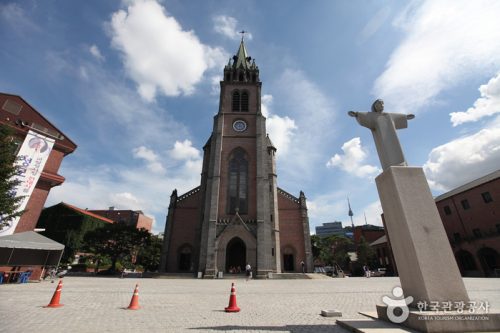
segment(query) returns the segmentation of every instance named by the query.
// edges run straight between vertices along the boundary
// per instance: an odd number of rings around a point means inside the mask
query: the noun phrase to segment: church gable
[[[301,207],[299,198],[296,197],[280,188],[278,188],[278,205],[279,209],[298,209]]]
[[[200,199],[199,196],[201,187],[199,186],[195,188],[176,198],[176,207],[179,208],[198,208]]]

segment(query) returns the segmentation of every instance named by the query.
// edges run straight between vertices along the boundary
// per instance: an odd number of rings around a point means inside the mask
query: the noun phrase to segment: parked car
[[[330,266],[325,266],[324,269],[327,276],[333,276],[334,274],[334,267]]]
[[[314,267],[314,273],[326,274],[325,268],[324,267],[316,266],[318,267]]]
[[[372,277],[378,277],[385,276],[386,274],[386,268],[378,268],[378,269],[371,271],[370,274]]]

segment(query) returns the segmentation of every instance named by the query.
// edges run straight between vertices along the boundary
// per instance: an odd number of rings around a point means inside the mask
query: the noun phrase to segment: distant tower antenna
[[[354,233],[354,229],[353,216],[354,214],[353,213],[350,205],[349,198],[347,198],[348,202],[349,211],[348,212],[348,216],[349,214],[351,221],[351,225]]]
[[[368,225],[365,211],[364,213],[365,225]]]

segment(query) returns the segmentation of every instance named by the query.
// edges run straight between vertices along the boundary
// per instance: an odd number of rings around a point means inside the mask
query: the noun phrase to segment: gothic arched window
[[[248,92],[244,91],[241,95],[241,111],[249,111],[249,97]]]
[[[240,148],[236,148],[232,153],[229,160],[228,181],[228,207],[229,214],[235,214],[238,209],[239,214],[247,214],[248,210],[248,160],[247,162],[245,151]]]
[[[232,95],[232,111],[239,111],[240,109],[240,94],[238,90],[235,90]]]

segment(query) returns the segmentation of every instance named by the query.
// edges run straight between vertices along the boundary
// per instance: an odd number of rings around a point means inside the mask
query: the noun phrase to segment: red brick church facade
[[[175,189],[171,196],[165,229],[160,271],[169,273],[180,272],[202,272],[206,278],[215,277],[218,272],[228,273],[236,269],[244,270],[245,265],[249,263],[257,277],[265,278],[274,273],[302,271],[302,261],[307,272],[312,270],[312,257],[306,199],[302,192],[296,197],[279,188],[277,182],[275,155],[276,151],[266,131],[266,119],[261,112],[261,85],[257,64],[248,56],[242,39],[238,52],[224,69],[224,77],[221,86],[219,112],[214,118],[213,131],[205,146],[201,179],[201,185],[180,196]]]

